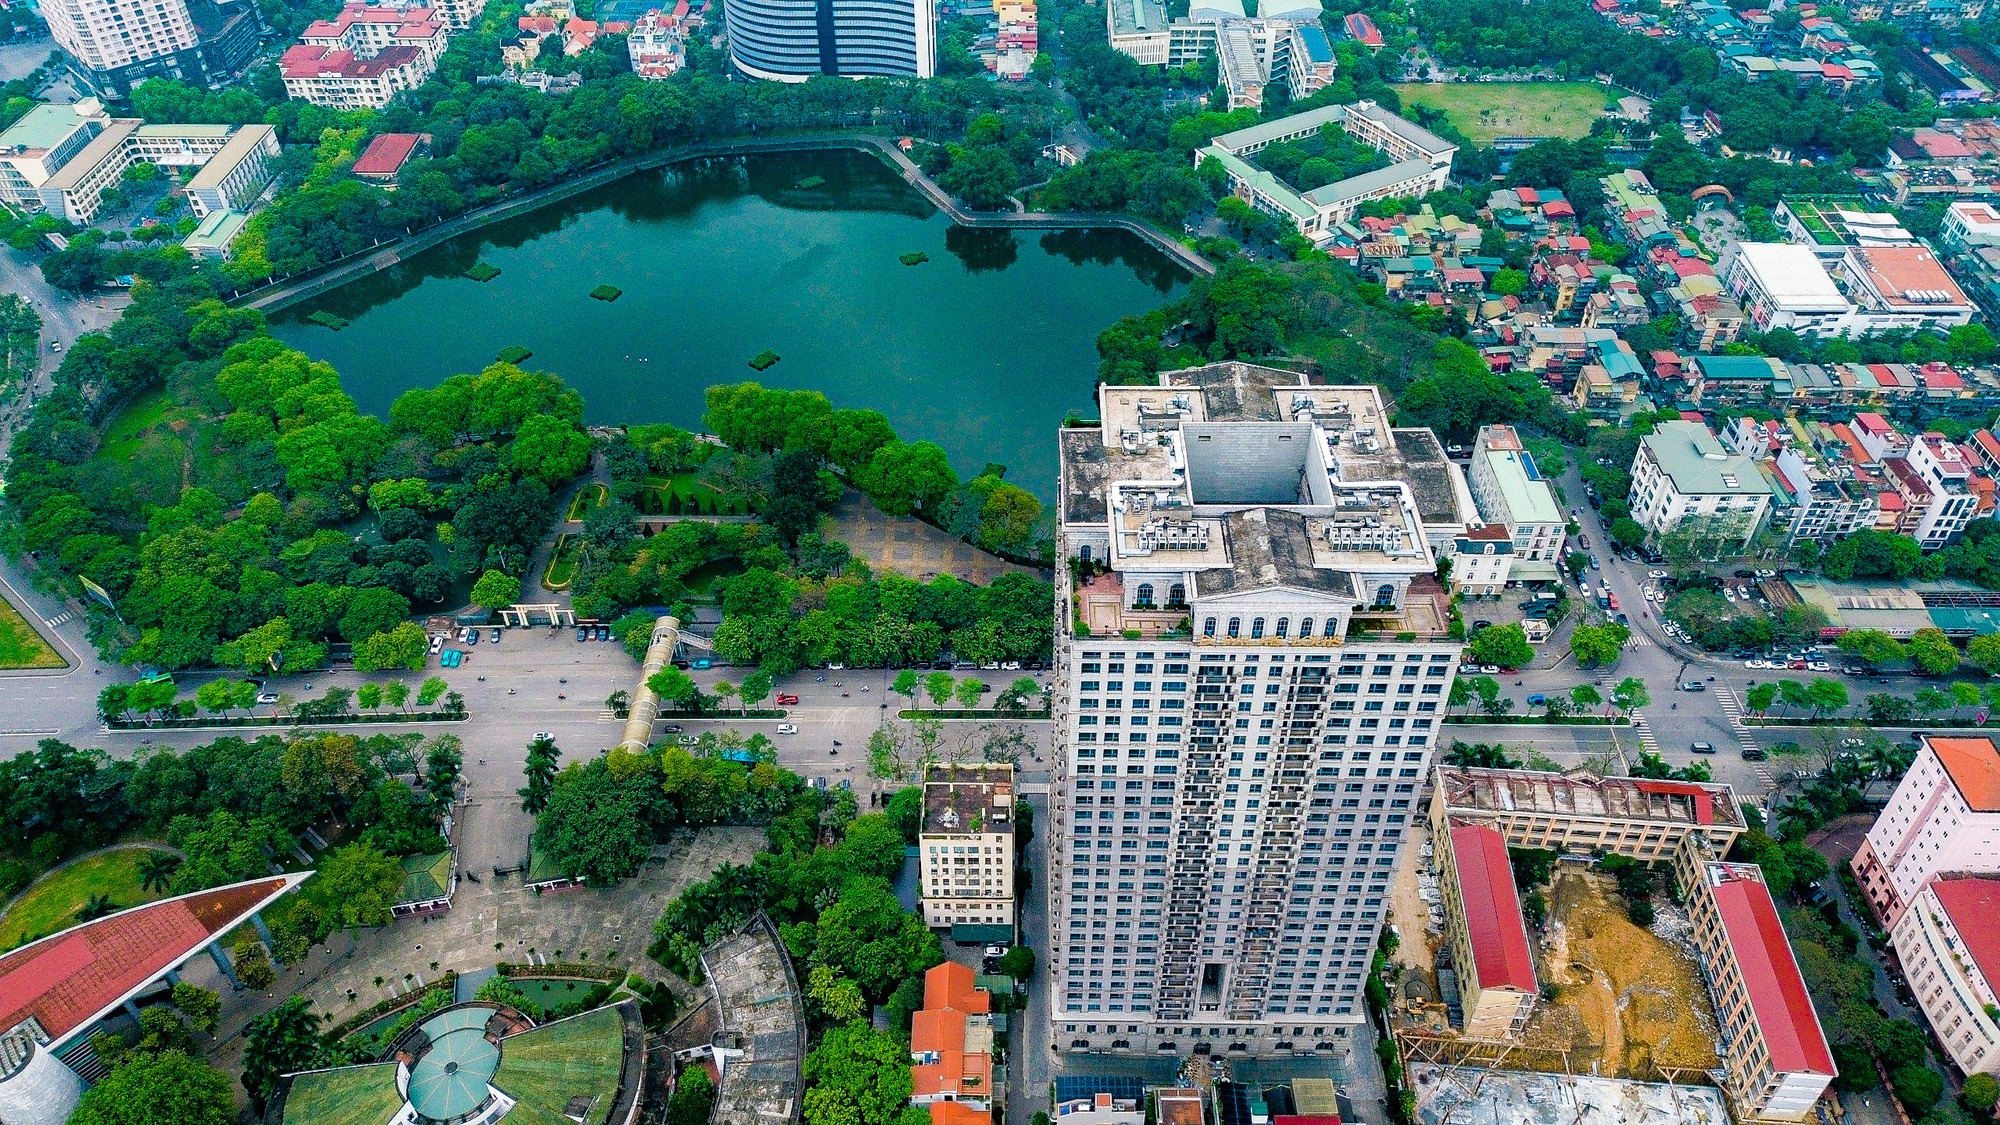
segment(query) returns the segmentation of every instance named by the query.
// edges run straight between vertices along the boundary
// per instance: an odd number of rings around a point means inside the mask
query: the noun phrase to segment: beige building
[[[919,841],[922,906],[926,924],[935,929],[959,925],[1014,926],[1016,917],[1014,890],[1014,829],[1015,791],[1013,766],[1001,764],[935,766],[929,772],[924,789],[924,813]]]
[[[1915,896],[1890,934],[1908,981],[1935,1034],[1963,1073],[2000,1073],[2000,1022],[1994,1015],[2000,1008],[2000,944],[2000,878],[1967,876],[1934,879]]]
[[[1835,1073],[1831,1053],[1771,895],[1757,865],[1717,862],[1704,835],[1692,834],[1674,856],[1677,885],[1687,905],[1694,940],[1717,1019],[1717,1050],[1724,1067],[1722,1087],[1737,1121],[1788,1123],[1809,1120]]]
[[[1700,830],[1717,849],[1726,850],[1746,826],[1731,787],[1720,784],[1603,777],[1578,769],[1567,773],[1439,766],[1431,796],[1430,821],[1434,839],[1443,840],[1452,824],[1471,823],[1489,825],[1501,834],[1507,846],[1586,854],[1601,850],[1649,862],[1668,859],[1686,835]]]
[[[1496,829],[1485,825],[1451,823],[1449,831],[1437,837],[1437,859],[1448,941],[1459,981],[1465,1036],[1477,1038],[1501,1038],[1521,1032],[1532,1014],[1539,990],[1506,841]]]

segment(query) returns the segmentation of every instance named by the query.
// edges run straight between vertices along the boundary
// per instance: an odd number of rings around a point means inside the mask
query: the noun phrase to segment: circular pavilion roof
[[[486,1038],[485,1028],[494,1011],[486,1007],[468,1007],[445,1010],[420,1025],[430,1042],[425,1052],[410,1065],[407,1092],[409,1103],[422,1117],[436,1121],[450,1121],[472,1112],[487,1100],[489,1082],[499,1067],[500,1045]]]

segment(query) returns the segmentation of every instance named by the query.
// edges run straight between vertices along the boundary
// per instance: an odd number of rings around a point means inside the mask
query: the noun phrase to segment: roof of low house
[[[356,175],[391,175],[398,171],[411,157],[416,148],[429,137],[425,133],[384,133],[374,138],[350,169]]]
[[[990,1012],[990,993],[976,987],[974,971],[967,966],[947,961],[932,968],[925,973],[924,1009],[952,1008],[964,1013],[981,1014]]]

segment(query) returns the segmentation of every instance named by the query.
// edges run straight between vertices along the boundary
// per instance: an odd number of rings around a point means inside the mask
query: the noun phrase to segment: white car
[[[438,655],[443,647],[444,639],[442,635],[432,635],[429,651],[431,655]]]
[[[256,698],[256,702],[261,705],[274,705],[278,703],[280,698],[277,692],[262,692]]]
[[[1816,672],[1824,672],[1831,671],[1831,666],[1829,662],[1823,661],[1810,661],[1808,664],[1808,669]]]
[[[778,725],[775,732],[781,735],[795,735],[799,732],[796,724],[787,723]]]
[[[1482,675],[1494,675],[1500,673],[1500,667],[1493,665],[1481,665],[1478,670]]]
[[[1754,571],[1754,576],[1761,579],[1776,578],[1776,571],[1771,569],[1759,569]]]
[[[551,732],[543,731],[538,731],[534,733],[533,739],[536,741],[546,740],[551,742],[555,740],[555,736]]]
[[[1756,659],[1749,659],[1744,661],[1743,667],[1750,670],[1768,668],[1768,662]]]
[[[1656,569],[1648,572],[1648,577],[1657,580],[1663,580],[1671,577],[1670,572],[1663,570]]]

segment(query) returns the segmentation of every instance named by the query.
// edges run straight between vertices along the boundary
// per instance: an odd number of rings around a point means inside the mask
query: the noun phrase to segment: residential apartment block
[[[925,971],[923,1008],[912,1016],[910,1047],[912,1085],[911,1104],[928,1108],[934,1125],[992,1125],[1005,1094],[1005,1071],[995,1060],[995,1028],[991,1013],[991,994],[976,987],[974,974],[969,967],[948,961]]]
[[[1729,453],[1703,423],[1686,421],[1663,422],[1642,439],[1632,467],[1631,517],[1655,536],[1670,534],[1691,519],[1699,520],[1698,535],[1746,547],[1763,524],[1770,506],[1771,488],[1754,460]]]
[[[1469,468],[1469,485],[1481,517],[1506,528],[1512,540],[1514,564],[1511,573],[1515,581],[1556,579],[1566,534],[1567,518],[1543,475],[1511,426],[1493,425],[1482,427],[1476,437]]]
[[[926,924],[934,929],[960,926],[1005,927],[1010,937],[1015,923],[1015,790],[1013,766],[1003,764],[932,766],[924,784],[923,820],[918,841],[923,910]]]
[[[2000,1073],[2000,1018],[1993,1014],[2000,1005],[2000,921],[2000,879],[1990,876],[1936,877],[1919,892],[1890,934],[1909,986],[1933,1030],[1962,1073]]]
[[[1716,862],[1711,843],[1698,834],[1687,839],[1674,859],[1677,884],[1687,908],[1700,965],[1717,1017],[1717,1052],[1723,1063],[1722,1088],[1738,1121],[1784,1123],[1811,1121],[1817,1104],[1836,1073],[1831,1053],[1772,896],[1757,865]]]
[[[1161,387],[1100,386],[1101,423],[1060,430],[1059,552],[1075,566],[1058,568],[1057,754],[1051,795],[1050,984],[1056,1042],[1063,1051],[1155,1053],[1174,1051],[1341,1054],[1365,1012],[1359,995],[1387,905],[1388,880],[1417,800],[1462,646],[1447,638],[1447,599],[1433,577],[1437,557],[1465,527],[1472,505],[1430,430],[1392,428],[1378,387],[1309,385],[1298,373],[1228,362],[1161,374]]]
[[[174,78],[199,86],[214,86],[234,76],[249,62],[262,27],[255,5],[244,0],[156,0],[144,4],[105,0],[46,0],[38,6],[68,69],[94,93],[111,98],[126,98],[134,85],[152,77]]]
[[[1448,836],[1455,825],[1480,824],[1500,832],[1507,847],[1546,849],[1568,854],[1587,855],[1601,851],[1651,862],[1669,859],[1684,838],[1697,831],[1725,850],[1747,827],[1733,791],[1727,785],[1600,776],[1579,769],[1565,773],[1439,766],[1430,798],[1429,821],[1434,841]]]
[[[1958,872],[2000,872],[2000,751],[1990,737],[1947,737],[1919,734],[1922,748],[1867,834],[1852,864],[1862,891],[1883,924],[1893,933],[1912,903],[1932,878]]]
[[[1521,1032],[1531,1015],[1540,993],[1520,901],[1503,835],[1491,826],[1451,823],[1446,834],[1434,837],[1447,940],[1458,975],[1464,1035],[1475,1038],[1501,1038]]]
[[[431,8],[387,6],[356,1],[346,5],[335,19],[314,21],[280,59],[280,72],[289,96],[334,108],[382,108],[402,93],[418,88],[432,74],[450,39],[446,25]]]

